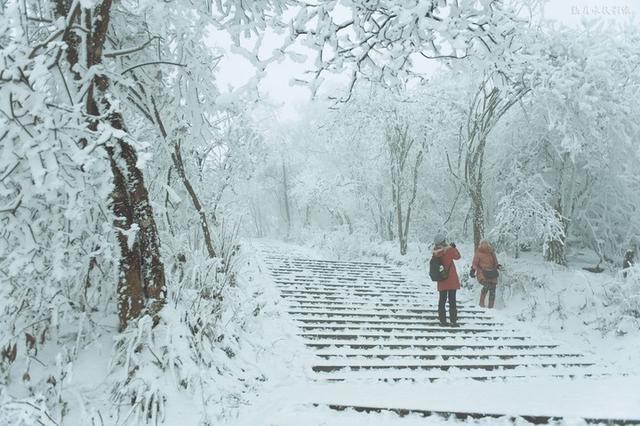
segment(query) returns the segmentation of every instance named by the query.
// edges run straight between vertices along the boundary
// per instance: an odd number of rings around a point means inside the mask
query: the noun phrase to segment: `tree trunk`
[[[484,236],[485,229],[484,210],[482,194],[481,187],[477,187],[473,192],[472,199],[472,219],[473,229],[474,245],[474,249],[478,248],[480,242]]]
[[[498,87],[491,87],[492,77],[488,76],[483,82],[473,98],[467,119],[467,149],[464,167],[464,178],[471,201],[472,219],[473,226],[474,246],[477,250],[480,241],[484,236],[485,221],[483,192],[483,169],[487,139],[491,131],[507,111],[530,90],[524,85],[519,85],[514,93],[506,97]]]
[[[401,254],[403,255],[407,253],[408,249],[408,241],[409,231],[411,216],[412,209],[415,202],[417,196],[418,176],[419,168],[422,162],[424,151],[422,147],[417,155],[413,170],[413,180],[412,184],[411,197],[408,203],[407,208],[405,219],[404,230],[404,237],[403,239],[404,247],[401,246]]]
[[[142,171],[137,166],[137,154],[131,145],[119,139],[118,143],[121,151],[121,157],[125,162],[127,169],[129,196],[133,212],[134,222],[139,228],[138,240],[140,245],[140,253],[144,283],[145,296],[147,300],[147,307],[154,315],[164,303],[166,295],[166,288],[164,268],[160,255],[160,242],[152,207],[150,203],[148,192],[144,182]],[[121,123],[121,119],[117,118],[118,123]],[[114,119],[111,124],[114,125]]]
[[[136,238],[130,247],[126,234],[121,231],[131,230],[133,223],[133,214],[131,210],[125,178],[114,160],[115,156],[111,152],[109,156],[114,182],[114,189],[112,195],[112,208],[115,219],[113,224],[117,234],[117,239],[120,250],[119,271],[117,290],[117,307],[119,318],[120,330],[124,329],[129,320],[139,317],[144,307],[144,287],[141,266],[139,244]],[[107,149],[113,152],[113,147]]]
[[[188,193],[194,207],[199,216],[199,220],[203,234],[203,238],[209,257],[212,258],[216,257],[216,253],[214,249],[206,213],[186,173],[179,143],[174,143],[173,147],[174,151],[171,155],[173,163],[184,186]],[[153,108],[155,121],[166,144],[168,135],[154,98],[150,97]],[[215,216],[214,221],[215,224]]]
[[[115,217],[114,221],[120,253],[117,291],[118,295],[118,310],[121,330],[125,328],[129,321],[147,312],[154,314],[162,307],[166,297],[166,290],[164,268],[160,258],[158,233],[142,172],[137,166],[137,155],[132,146],[122,139],[118,139],[106,146],[114,183],[112,194],[112,209]],[[77,24],[81,15],[79,5],[72,11],[69,25],[62,38],[67,44],[66,58],[71,72],[75,80],[81,80],[76,70],[80,56],[78,52],[82,42],[86,43],[86,68],[89,69],[102,63],[102,53],[109,25],[112,0],[104,0],[93,9],[84,9],[86,21],[90,26],[89,31],[81,36],[71,26]],[[111,106],[104,96],[110,84],[108,77],[99,74],[93,76],[87,90],[85,108],[89,117],[96,117],[88,121],[88,128],[96,132],[100,120],[106,120],[114,129],[125,130],[122,117],[119,113],[111,111]],[[56,13],[62,18],[66,19],[69,12],[69,3],[63,0],[57,0],[56,5]]]
[[[349,216],[346,212],[347,211],[342,211],[342,215],[344,219],[344,224],[345,222],[348,226],[348,230],[350,236],[351,235],[353,234],[353,225],[351,220]]]
[[[568,227],[568,221],[562,216],[561,200],[559,200],[556,206],[556,215],[563,225],[564,234],[561,238],[545,241],[543,249],[544,253],[544,259],[562,266],[567,266],[566,247],[566,242]]]
[[[392,198],[394,203],[396,216],[397,235],[398,235],[400,252],[401,256],[406,254],[406,246],[405,235],[403,231],[403,220],[402,205],[400,195],[400,189],[394,184],[392,187]]]
[[[289,237],[291,230],[291,216],[289,200],[288,189],[288,183],[286,169],[285,164],[283,159],[282,165],[283,183],[284,204],[285,210],[285,215],[287,223],[287,237]]]
[[[195,210],[198,212],[200,225],[203,233],[203,237],[209,258],[213,258],[217,256],[213,246],[206,213],[191,183],[186,174],[182,158],[179,144],[174,144],[174,153],[172,153],[172,159],[181,180],[190,197]]]

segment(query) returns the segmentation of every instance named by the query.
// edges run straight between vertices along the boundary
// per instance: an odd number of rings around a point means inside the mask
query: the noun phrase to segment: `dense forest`
[[[218,378],[246,373],[225,367],[241,345],[241,330],[255,308],[237,289],[243,278],[243,241],[254,237],[313,243],[337,241],[336,250],[391,241],[401,256],[445,229],[452,239],[477,243],[485,237],[514,257],[527,250],[552,263],[569,267],[572,249],[594,252],[598,269],[616,269],[640,242],[640,105],[640,28],[632,21],[584,20],[573,28],[544,18],[542,3],[499,0],[370,1],[226,0],[0,0],[0,389],[0,423],[21,424],[37,418],[43,424],[130,424],[163,422],[181,398],[202,401],[201,424],[215,424],[224,415],[225,393],[241,392],[242,384],[221,385]],[[310,101],[298,110],[298,119],[281,122],[261,91],[260,83],[274,64],[297,63],[307,70],[291,80],[309,91]],[[255,77],[232,90],[216,82],[225,55],[243,57]],[[71,378],[99,358],[98,378],[85,387],[73,387]]]

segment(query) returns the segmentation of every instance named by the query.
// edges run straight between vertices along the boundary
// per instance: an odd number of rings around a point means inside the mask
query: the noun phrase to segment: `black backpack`
[[[446,280],[448,278],[449,270],[445,268],[441,261],[442,260],[438,257],[433,256],[430,261],[430,265],[429,274],[431,280],[437,282]]]

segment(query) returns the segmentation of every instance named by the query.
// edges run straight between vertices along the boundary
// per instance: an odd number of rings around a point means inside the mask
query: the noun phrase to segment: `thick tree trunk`
[[[114,225],[120,250],[119,273],[117,288],[120,329],[124,329],[130,320],[138,317],[146,312],[155,313],[163,306],[166,295],[164,267],[160,259],[158,234],[151,206],[142,173],[137,166],[137,155],[132,146],[120,138],[106,147],[113,176],[112,207],[115,218]],[[86,69],[100,65],[110,19],[112,0],[103,0],[92,9],[84,9],[85,25],[90,30],[85,34],[79,34],[69,26],[65,31],[63,39],[67,44],[66,58],[71,72],[75,80],[80,80],[80,76],[76,70],[80,56],[78,53],[82,42],[85,42],[86,62]],[[89,117],[96,117],[88,122],[88,128],[96,132],[100,120],[106,120],[114,129],[125,130],[121,114],[110,112],[111,106],[104,96],[109,86],[109,79],[103,75],[94,75],[86,93],[86,111]],[[78,24],[81,15],[79,5],[73,11],[69,11],[69,2],[56,0],[56,12],[60,17],[66,20],[71,13],[68,22],[73,25]]]
[[[126,165],[128,178],[127,182],[134,223],[138,226],[139,234],[137,239],[140,245],[140,257],[144,282],[144,292],[147,299],[147,307],[154,315],[164,303],[166,295],[166,286],[164,268],[160,255],[160,243],[156,224],[142,172],[137,166],[137,155],[131,145],[119,139],[118,143],[121,153],[121,157]],[[118,123],[122,123],[118,117]]]
[[[117,306],[121,331],[125,327],[129,320],[136,318],[140,315],[144,307],[144,288],[141,265],[139,246],[137,239],[130,245],[127,236],[123,231],[130,230],[133,224],[133,214],[131,210],[125,178],[114,160],[115,156],[112,151],[109,155],[112,173],[114,177],[114,189],[112,195],[112,206],[114,217],[114,227],[117,233],[117,239],[120,250],[119,271],[117,290]]]

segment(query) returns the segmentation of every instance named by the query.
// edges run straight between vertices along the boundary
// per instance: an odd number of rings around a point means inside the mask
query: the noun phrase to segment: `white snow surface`
[[[580,267],[593,264],[590,259],[576,257],[569,268],[552,266],[533,256],[514,259],[499,253],[500,261],[505,267],[499,288],[496,309],[485,313],[490,320],[468,319],[469,329],[494,320],[503,322],[505,333],[526,334],[539,343],[556,342],[560,347],[539,350],[551,356],[567,351],[585,355],[584,359],[596,363],[595,377],[550,377],[561,368],[541,371],[537,377],[513,378],[506,374],[499,378],[477,381],[451,371],[441,373],[442,378],[433,382],[426,381],[387,383],[370,379],[370,374],[357,371],[345,372],[343,382],[320,381],[324,373],[313,373],[311,366],[332,364],[306,348],[294,315],[287,313],[290,303],[283,298],[264,260],[265,252],[284,253],[292,257],[319,259],[337,258],[385,263],[396,266],[407,278],[406,287],[425,292],[424,308],[434,308],[433,285],[427,278],[426,261],[430,249],[425,245],[413,245],[408,256],[400,257],[395,246],[371,245],[354,250],[336,250],[339,242],[329,248],[302,246],[267,240],[243,241],[244,265],[238,285],[227,297],[229,301],[220,327],[235,355],[229,358],[221,349],[211,370],[198,373],[209,387],[206,393],[196,394],[181,390],[172,375],[160,376],[152,367],[148,372],[168,396],[164,425],[212,424],[246,426],[342,425],[346,426],[411,425],[464,423],[479,424],[529,424],[523,419],[513,417],[526,415],[559,417],[555,424],[578,425],[585,424],[584,418],[640,419],[640,335],[637,322],[627,306],[612,304],[610,291],[624,291],[625,285],[615,273],[591,274]],[[83,349],[73,365],[60,364],[60,369],[67,371],[63,396],[69,403],[63,425],[100,424],[111,425],[136,424],[112,415],[109,392],[113,382],[109,374],[115,318],[106,318],[100,328],[105,331]],[[57,424],[44,416],[45,407],[38,398],[29,398],[16,379],[14,385],[0,391],[0,425]],[[328,408],[332,404],[350,406],[418,410],[435,413],[458,412],[484,413],[499,416],[463,421],[436,415],[409,414],[402,417],[391,411],[362,413],[352,410],[338,411]],[[463,259],[456,263],[463,282],[458,298],[469,312],[475,312],[479,286],[466,275],[471,258],[470,245],[460,244]],[[487,354],[491,351],[473,348],[481,340],[471,339],[459,355]],[[381,365],[401,362],[403,358],[392,357],[368,362]],[[327,355],[340,355],[344,349],[329,347],[315,352]],[[354,306],[356,313],[376,313],[372,306]],[[415,350],[408,348],[389,352],[413,357]],[[176,313],[168,306],[163,314],[169,324]],[[375,339],[358,339],[352,343],[376,343]],[[358,356],[349,360],[355,364],[365,359]],[[365,327],[376,326],[376,321],[366,321]],[[399,319],[393,323],[400,328],[405,320]],[[379,348],[375,353],[385,355],[385,348]],[[521,356],[518,350],[503,353]],[[177,354],[188,349],[176,346]],[[31,369],[35,375],[38,364],[34,363]],[[166,334],[176,338],[175,330]],[[355,353],[367,354],[368,348]],[[479,363],[491,363],[493,357]],[[42,359],[51,357],[41,352]]]
[[[274,369],[266,374],[269,379],[230,424],[245,425],[396,425],[460,423],[460,419],[412,414],[401,417],[390,411],[364,413],[351,410],[337,411],[327,408],[331,404],[361,407],[372,407],[417,410],[432,412],[463,412],[492,414],[506,417],[470,419],[464,423],[486,424],[528,424],[521,416],[548,416],[561,419],[554,423],[572,425],[585,424],[583,418],[600,419],[634,419],[640,421],[640,391],[639,334],[637,328],[624,333],[617,330],[606,331],[593,326],[599,317],[603,302],[596,288],[616,279],[613,274],[591,274],[574,266],[567,268],[552,266],[532,256],[516,260],[503,255],[499,257],[505,267],[495,309],[491,314],[540,341],[555,341],[597,363],[602,374],[591,377],[551,377],[541,373],[539,377],[513,378],[503,377],[481,381],[465,378],[445,378],[431,382],[407,382],[389,383],[367,380],[348,380],[336,383],[319,381],[308,367],[327,361],[318,360],[296,334],[294,322],[284,311],[288,305],[284,299],[280,299],[265,264],[260,262],[262,286],[274,299],[274,320],[269,326],[281,327],[270,334],[281,334],[280,339],[291,339],[281,346],[287,348],[286,368]],[[406,275],[411,286],[432,286],[426,275],[427,246],[418,246],[404,258],[395,254],[396,246],[378,246],[365,248],[358,252],[343,251],[341,258],[397,264]],[[259,240],[252,243],[256,250],[319,259],[331,259],[336,250],[312,249],[274,241]],[[459,291],[459,300],[474,307],[480,287],[466,276],[471,258],[471,247],[463,244],[460,249],[464,257],[457,264],[464,288]],[[553,318],[559,308],[563,311],[559,318]],[[433,306],[434,300],[425,301],[425,306]],[[532,283],[522,284],[528,278]]]

